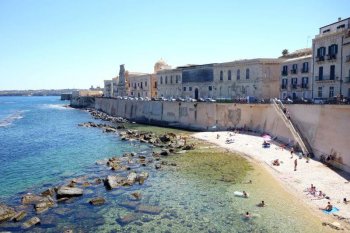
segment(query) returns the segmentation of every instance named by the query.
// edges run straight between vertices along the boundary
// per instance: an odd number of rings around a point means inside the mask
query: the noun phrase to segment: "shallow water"
[[[84,196],[58,205],[39,216],[43,224],[29,230],[31,232],[62,232],[67,229],[84,232],[287,232],[329,232],[328,228],[322,227],[320,221],[294,197],[288,193],[263,169],[255,164],[251,165],[253,169],[244,176],[235,174],[236,169],[244,173],[247,162],[232,155],[224,156],[218,161],[203,160],[203,164],[193,162],[193,158],[185,154],[170,157],[169,160],[177,162],[178,166],[165,166],[160,170],[154,170],[154,163],[146,167],[135,168],[136,171],[149,171],[150,177],[144,184],[107,191],[102,184],[84,188]],[[17,106],[0,108],[0,120],[16,112],[24,110],[23,118],[14,120],[5,127],[0,128],[0,145],[6,150],[1,150],[0,185],[0,199],[18,207],[20,195],[16,192],[28,192],[39,193],[52,185],[66,184],[71,178],[82,175],[86,176],[89,181],[93,182],[94,178],[103,177],[111,173],[106,166],[94,164],[96,160],[132,151],[150,156],[151,147],[137,142],[122,142],[116,134],[104,134],[100,129],[77,127],[79,123],[93,120],[87,112],[78,110],[64,108],[57,97],[10,97],[0,100],[0,105],[5,102]],[[134,205],[146,205],[159,207],[162,211],[158,214],[140,213],[129,206]],[[0,231],[23,231],[17,223],[0,224]],[[106,198],[106,204],[101,206],[92,206],[88,204],[90,198],[101,196]],[[251,194],[249,199],[234,197],[233,192],[243,190]],[[121,224],[116,219],[132,214],[133,221],[127,224]],[[138,202],[131,199],[130,194],[136,191],[142,192],[142,199]],[[251,212],[254,217],[249,220],[242,219],[242,214],[247,211]],[[268,206],[261,209],[255,205],[264,199]],[[229,179],[221,179],[222,170],[231,174]],[[253,184],[242,184],[242,180],[253,180]],[[26,209],[33,216],[32,205]],[[236,184],[232,183],[232,176],[236,176]],[[230,166],[235,171],[229,172]],[[213,166],[214,161],[220,165]]]

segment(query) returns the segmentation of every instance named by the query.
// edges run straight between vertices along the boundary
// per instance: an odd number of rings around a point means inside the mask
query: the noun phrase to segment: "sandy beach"
[[[347,179],[320,162],[310,159],[308,164],[304,158],[300,159],[296,154],[291,158],[290,150],[282,149],[279,144],[271,142],[270,148],[263,148],[262,144],[265,140],[260,136],[255,136],[229,132],[206,132],[196,133],[191,136],[216,144],[221,147],[241,154],[257,162],[265,167],[277,180],[281,182],[286,189],[309,205],[320,218],[331,216],[344,227],[345,222],[349,224],[350,216],[350,204],[343,204],[343,198],[350,199],[350,184]],[[312,183],[315,186],[317,191],[322,190],[330,199],[316,197],[305,190],[311,186]],[[339,208],[339,211],[328,215],[322,212],[319,208],[324,208],[329,200],[334,207]],[[272,161],[279,158],[280,166],[273,166]],[[294,163],[297,158],[297,168],[294,172]],[[232,143],[226,143],[226,139],[231,139]]]

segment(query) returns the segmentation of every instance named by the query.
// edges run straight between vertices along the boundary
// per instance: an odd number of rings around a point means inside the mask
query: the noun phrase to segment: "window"
[[[297,78],[292,78],[291,80],[292,88],[295,89],[297,88]]]
[[[177,84],[178,82],[178,75],[176,75],[176,80],[175,80]]]
[[[335,65],[331,65],[330,68],[330,80],[335,80]]]
[[[161,75],[160,80],[160,84],[163,84],[163,77]]]
[[[250,71],[248,67],[246,70],[246,79],[249,79],[250,77]]]
[[[189,87],[189,91],[192,91],[192,87]]]
[[[228,80],[231,80],[231,70],[228,70]]]
[[[338,26],[337,25],[337,29],[345,28],[345,24],[343,24]]]
[[[141,82],[140,85],[141,88],[143,88],[143,82]]]
[[[318,87],[318,97],[321,98],[322,98],[322,87]]]
[[[238,69],[237,72],[237,80],[240,80],[240,69]]]
[[[302,73],[307,73],[308,71],[308,62],[304,62],[303,65],[302,69]]]
[[[317,49],[317,58],[319,58],[319,61],[322,60],[326,53],[326,48],[325,47],[321,47]]]
[[[308,77],[303,77],[302,80],[302,88],[308,88]]]
[[[223,71],[220,71],[220,81],[223,81]]]
[[[157,82],[155,82],[154,88],[157,88]]]
[[[145,81],[145,87],[147,87],[147,81]]]
[[[282,75],[288,75],[288,66],[286,65],[284,65],[282,71]]]
[[[167,75],[165,78],[165,84],[167,84],[168,78],[167,80]]]
[[[210,91],[212,91],[212,86],[209,86],[208,89]]]
[[[331,97],[329,98],[334,97],[334,87],[332,86],[330,87],[329,88],[329,97]]]
[[[291,73],[294,74],[298,73],[297,72],[297,64],[293,64],[292,67]]]
[[[318,80],[323,80],[323,68],[321,65],[319,68],[319,75]]]
[[[186,87],[183,87],[183,91],[186,91]]]
[[[171,74],[170,78],[170,82],[172,85],[173,81],[173,76]]]
[[[336,55],[338,51],[338,45],[336,44],[332,44],[332,45],[328,47],[328,57],[327,55],[328,60],[336,59]]]
[[[288,81],[288,79],[284,78],[286,79],[282,79],[282,85],[281,89],[287,89]]]

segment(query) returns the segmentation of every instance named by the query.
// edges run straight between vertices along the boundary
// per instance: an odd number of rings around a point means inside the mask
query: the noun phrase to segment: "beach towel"
[[[333,207],[331,211],[323,210],[322,211],[327,214],[329,214],[334,213],[339,211],[339,209],[335,207]]]

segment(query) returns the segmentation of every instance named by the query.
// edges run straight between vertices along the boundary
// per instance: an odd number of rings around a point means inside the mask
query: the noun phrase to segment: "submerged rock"
[[[4,222],[11,219],[16,213],[14,209],[8,206],[1,204],[0,205],[0,223]]]
[[[62,186],[58,188],[57,193],[57,198],[68,197],[80,196],[83,195],[83,189],[79,188],[69,187],[66,186]]]
[[[27,229],[35,225],[41,224],[40,223],[40,219],[37,217],[33,217],[27,221],[23,224],[23,228],[26,229]]]
[[[55,195],[55,191],[54,188],[50,188],[46,190],[41,193],[42,196],[49,196],[53,197]]]
[[[127,177],[127,182],[129,185],[133,185],[135,183],[137,176],[136,172],[131,172]]]
[[[25,205],[32,204],[33,204],[44,201],[47,198],[42,196],[41,196],[28,193],[23,196],[22,195],[21,202],[21,203]]]
[[[136,209],[138,212],[150,214],[155,214],[155,215],[160,213],[162,210],[163,209],[157,206],[141,205],[139,205]]]
[[[131,193],[131,196],[135,198],[136,200],[140,200],[142,196],[143,195],[139,192],[133,192],[135,193]]]
[[[95,205],[101,205],[105,203],[105,199],[102,197],[98,197],[91,199],[89,202],[90,204]]]
[[[132,222],[138,219],[136,214],[131,213],[129,214],[128,214],[122,217],[117,218],[116,220],[119,224],[123,226]]]
[[[134,201],[126,201],[124,202],[123,202],[119,204],[120,206],[132,209],[134,209],[138,207],[139,203]]]

